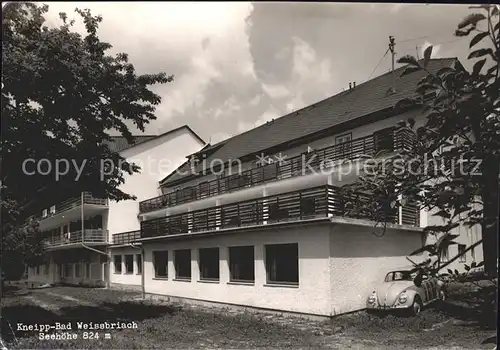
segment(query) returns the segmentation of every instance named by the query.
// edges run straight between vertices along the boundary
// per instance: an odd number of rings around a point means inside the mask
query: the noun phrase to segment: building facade
[[[390,269],[408,265],[407,255],[430,241],[421,228],[433,223],[432,216],[409,203],[395,213],[384,231],[366,219],[349,217],[349,203],[353,201],[368,201],[368,196],[360,194],[348,199],[339,191],[342,185],[355,181],[362,172],[367,158],[393,155],[411,146],[411,135],[395,128],[396,122],[413,118],[417,125],[425,123],[425,116],[416,110],[395,108],[396,102],[412,96],[417,83],[424,75],[419,72],[400,77],[401,68],[391,74],[385,74],[342,93],[204,149],[193,155],[178,169],[160,182],[162,195],[142,201],[139,205],[140,230],[127,235],[130,245],[127,256],[115,257],[111,273],[122,275],[123,260],[142,262],[142,289],[145,294],[187,299],[197,302],[207,302],[327,316],[363,309],[368,295]],[[455,59],[430,60],[428,69],[434,71],[451,66]],[[141,257],[133,249],[139,247]]]
[[[95,255],[94,267],[104,285],[141,290],[144,295],[178,298],[195,302],[224,304],[323,316],[332,316],[365,308],[366,298],[389,270],[408,265],[407,255],[433,239],[424,234],[422,227],[433,224],[433,216],[410,203],[395,211],[384,229],[365,218],[350,217],[349,208],[355,200],[366,204],[370,197],[362,193],[347,197],[339,188],[355,181],[363,172],[367,159],[392,156],[412,146],[411,134],[395,127],[399,121],[413,118],[418,126],[426,122],[419,110],[394,108],[401,99],[414,96],[414,89],[424,73],[416,72],[400,77],[404,67],[359,85],[339,94],[214,145],[193,144],[193,148],[164,145],[179,161],[164,178],[154,177],[147,173],[131,176],[125,183],[124,191],[137,195],[138,201],[92,204],[107,213],[105,223],[109,233],[100,248],[109,255]],[[435,72],[455,63],[455,59],[438,59],[429,61],[428,70]],[[460,239],[475,241],[481,236],[460,232]],[[128,157],[139,151],[140,145],[125,151]],[[85,251],[88,255],[94,247],[88,246]]]
[[[117,152],[129,162],[133,162],[141,167],[141,171],[132,175],[124,173],[125,183],[120,187],[122,191],[136,196],[137,200],[122,201],[118,202],[102,198],[95,198],[90,193],[84,192],[79,195],[57,203],[53,203],[36,215],[39,221],[39,229],[44,237],[48,259],[44,265],[28,268],[28,281],[42,283],[64,283],[73,285],[98,286],[102,287],[115,283],[134,284],[133,276],[125,281],[117,276],[109,274],[109,256],[112,249],[120,249],[119,241],[113,242],[114,234],[130,230],[139,229],[139,222],[137,216],[139,201],[159,194],[158,181],[181,164],[186,156],[201,149],[205,142],[186,125],[157,136],[137,136],[134,143],[130,144],[122,137],[114,137],[109,146],[110,150]],[[128,272],[128,265],[123,269]]]

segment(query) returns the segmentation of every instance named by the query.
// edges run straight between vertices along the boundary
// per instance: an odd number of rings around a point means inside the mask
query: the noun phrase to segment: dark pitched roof
[[[150,140],[155,139],[174,132],[179,130],[185,128],[199,140],[200,142],[205,143],[203,139],[197,134],[187,125],[183,125],[183,126],[173,129],[159,135],[138,135],[134,136],[134,142],[130,143],[122,136],[112,136],[112,141],[105,141],[112,152],[119,152]]]
[[[210,164],[211,159],[220,159],[224,161],[233,160],[249,155],[261,152],[270,148],[304,137],[318,133],[324,130],[395,106],[396,103],[405,98],[414,96],[416,86],[420,79],[427,74],[423,71],[414,72],[400,77],[406,65],[395,70],[395,84],[396,92],[392,94],[387,93],[394,83],[391,72],[382,75],[358,85],[351,90],[345,91],[297,111],[296,111],[214,145],[210,147],[222,146],[206,158],[206,164]],[[435,72],[444,67],[451,67],[457,58],[430,59],[427,69],[431,72]],[[189,176],[177,172],[168,176],[168,183],[173,182]],[[200,166],[196,171],[202,171]]]
[[[112,141],[105,141],[105,143],[107,143],[109,148],[112,152],[117,153],[129,148],[133,146],[146,141],[152,139],[156,137],[156,135],[137,135],[133,137],[135,138],[133,143],[129,143],[123,136],[113,136],[111,137]]]

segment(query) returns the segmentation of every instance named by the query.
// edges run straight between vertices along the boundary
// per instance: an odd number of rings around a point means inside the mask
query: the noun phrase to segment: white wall
[[[458,244],[448,246],[448,259],[444,259],[443,262],[444,262],[458,255],[459,244],[463,245],[467,248],[482,239],[481,229],[481,225],[476,225],[470,228],[464,225],[460,225],[450,231],[453,235],[458,234],[459,236],[453,240]],[[480,244],[464,254],[463,258],[455,260],[440,272],[445,273],[447,269],[457,270],[461,272],[465,272],[464,264],[470,265],[474,260],[477,263],[483,261],[483,251],[482,244]],[[442,225],[446,224],[443,218],[439,216],[435,216],[428,212],[426,226]],[[433,244],[441,235],[436,236],[432,234],[426,235],[426,244]]]
[[[141,249],[129,247],[127,248],[112,248],[110,256],[110,283],[130,285],[141,285],[142,273],[139,273],[138,266],[137,254],[141,255]],[[133,255],[133,273],[127,273],[125,266],[125,255]],[[121,270],[120,274],[115,273],[114,256],[117,255],[121,255],[122,257]]]
[[[148,199],[158,196],[162,193],[158,188],[158,182],[177,168],[184,162],[186,156],[200,150],[203,145],[201,141],[193,136],[187,129],[183,128],[175,132],[171,133],[150,141],[145,142],[122,152],[121,155],[130,162],[131,161],[141,166],[141,172],[131,175],[125,174],[125,183],[120,186],[120,189],[126,193],[132,194],[136,196],[137,200],[122,201],[118,202],[112,201],[109,202],[108,226],[110,241],[112,238],[112,234],[136,230],[140,229],[140,224],[137,217],[139,202]]]
[[[321,225],[317,224],[309,226],[297,225],[278,228],[264,228],[251,232],[235,233],[196,239],[189,239],[181,241],[170,241],[164,244],[153,244],[145,246],[145,269],[146,293],[150,293],[232,304],[322,315],[329,315],[330,311],[329,302],[329,259],[328,224]],[[264,245],[276,243],[298,243],[299,251],[299,286],[267,286],[264,259]],[[228,246],[255,245],[255,285],[234,284],[229,283]],[[219,247],[220,261],[220,281],[215,283],[199,282],[198,248]],[[191,248],[192,266],[192,277],[190,282],[180,281],[174,281],[175,272],[173,257],[173,250]],[[154,279],[153,250],[169,250],[168,279]]]
[[[330,245],[331,257],[330,261],[331,275],[331,289],[332,315],[363,309],[366,307],[366,299],[376,286],[383,282],[384,277],[390,270],[412,265],[406,258],[411,252],[421,247],[423,242],[423,234],[419,232],[397,228],[391,228],[384,231],[379,227],[339,224],[331,227],[330,234]]]

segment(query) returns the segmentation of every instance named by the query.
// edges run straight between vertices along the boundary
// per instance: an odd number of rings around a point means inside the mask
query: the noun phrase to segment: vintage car
[[[385,311],[405,309],[415,315],[419,313],[423,307],[432,302],[439,300],[444,301],[446,297],[445,285],[444,282],[434,277],[423,276],[421,284],[418,288],[413,281],[416,276],[411,267],[406,269],[400,269],[387,273],[383,283],[376,287],[372,293],[367,299],[366,306],[368,311],[376,311],[387,310]]]

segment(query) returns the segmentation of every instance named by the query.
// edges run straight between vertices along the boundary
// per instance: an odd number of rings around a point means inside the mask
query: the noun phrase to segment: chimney
[[[352,84],[353,83],[349,82],[349,90],[353,89],[352,88]]]
[[[353,82],[353,88],[357,87],[356,86],[356,82]]]

